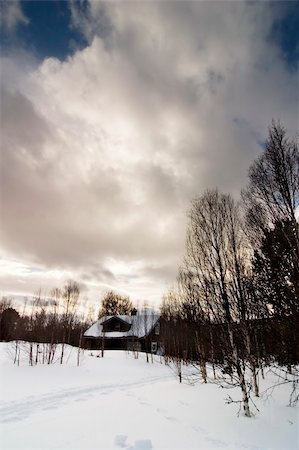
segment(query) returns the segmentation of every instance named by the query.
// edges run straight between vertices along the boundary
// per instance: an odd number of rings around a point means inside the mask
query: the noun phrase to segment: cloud
[[[17,0],[7,0],[1,2],[1,15],[0,24],[6,32],[10,33],[14,33],[19,25],[29,25],[29,19],[25,15],[23,11],[22,12],[21,2]]]
[[[296,74],[288,70],[278,46],[268,38],[275,16],[268,3],[202,2],[112,3],[90,2],[82,10],[75,1],[71,4],[73,23],[88,39],[89,44],[63,62],[51,57],[24,71],[23,64],[7,57],[3,81],[2,157],[5,169],[1,177],[2,197],[2,241],[4,254],[48,270],[66,271],[85,282],[91,293],[110,285],[124,290],[136,297],[158,299],[165,288],[175,280],[175,273],[184,251],[186,212],[193,197],[214,186],[237,195],[246,180],[248,166],[259,151],[259,142],[265,138],[272,117],[280,118],[293,134],[297,124]]]

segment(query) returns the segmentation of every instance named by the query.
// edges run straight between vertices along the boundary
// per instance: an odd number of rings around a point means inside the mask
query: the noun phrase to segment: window
[[[160,333],[160,323],[158,322],[155,327],[155,335],[159,335]]]
[[[157,342],[152,342],[151,345],[151,353],[156,353],[157,349]]]
[[[115,330],[116,331],[120,331],[120,322],[117,321],[115,324],[115,328],[114,326]]]

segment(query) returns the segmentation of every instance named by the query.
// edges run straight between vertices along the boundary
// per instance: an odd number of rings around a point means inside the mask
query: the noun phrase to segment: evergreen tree
[[[293,264],[293,260],[290,256],[296,244],[295,237],[298,231],[298,224],[295,225],[292,221],[287,219],[277,221],[273,229],[269,229],[265,231],[260,248],[254,252],[253,267],[256,285],[259,295],[270,308],[270,312],[280,315],[287,315],[299,312],[299,299],[297,294],[299,287],[299,275],[297,265]],[[292,228],[297,227],[297,231]]]

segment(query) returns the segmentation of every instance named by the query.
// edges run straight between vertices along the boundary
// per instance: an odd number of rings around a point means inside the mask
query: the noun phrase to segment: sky
[[[1,1],[1,113],[0,294],[17,298],[33,294],[41,288],[45,295],[54,287],[61,287],[67,279],[79,282],[82,296],[96,306],[104,292],[111,289],[131,297],[134,302],[147,301],[157,306],[163,295],[175,282],[179,266],[183,260],[188,210],[192,199],[215,187],[236,197],[247,182],[247,172],[252,161],[262,150],[272,118],[280,120],[293,138],[298,130],[298,5],[296,1],[159,1],[143,1]]]

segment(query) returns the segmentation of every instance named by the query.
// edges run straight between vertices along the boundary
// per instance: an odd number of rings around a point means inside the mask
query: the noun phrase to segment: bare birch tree
[[[63,290],[64,310],[62,317],[63,327],[63,334],[61,351],[60,362],[62,365],[64,356],[65,343],[70,341],[70,335],[73,322],[75,317],[76,311],[76,307],[78,303],[80,293],[80,289],[77,283],[70,280],[65,285]]]
[[[237,208],[230,196],[222,194],[215,190],[208,191],[201,197],[193,201],[189,216],[190,220],[187,239],[186,269],[192,276],[197,285],[199,298],[202,305],[202,310],[209,315],[214,322],[225,325],[228,340],[222,342],[225,359],[231,370],[235,371],[242,394],[244,414],[249,418],[251,414],[249,407],[249,385],[246,381],[244,365],[236,340],[234,332],[234,321],[246,320],[244,288],[241,278],[244,273],[244,264],[242,250],[239,243],[241,230],[239,226]]]

